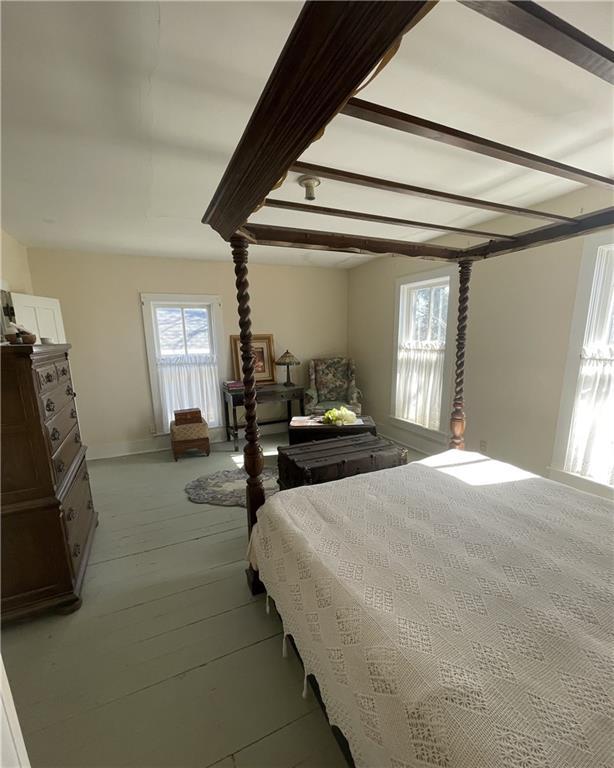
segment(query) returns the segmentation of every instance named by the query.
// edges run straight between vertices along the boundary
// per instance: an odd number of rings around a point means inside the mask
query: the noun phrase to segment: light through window
[[[599,248],[593,281],[587,321],[584,337],[570,432],[565,463],[566,470],[603,484],[614,486],[614,244]]]
[[[449,288],[449,277],[439,279],[402,285],[400,289],[395,408],[395,417],[420,425],[429,429],[438,430],[440,426],[441,403],[445,357]]]
[[[161,356],[166,356],[196,354],[211,354],[211,346],[209,312],[208,307],[179,307],[157,306],[155,312],[159,349]]]

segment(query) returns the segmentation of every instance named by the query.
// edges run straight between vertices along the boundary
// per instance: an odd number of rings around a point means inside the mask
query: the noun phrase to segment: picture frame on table
[[[255,376],[256,384],[273,384],[276,382],[275,375],[275,366],[274,339],[272,334],[252,334],[252,344],[255,360]],[[233,366],[233,375],[236,380],[242,380],[242,367],[240,343],[240,335],[230,335]]]

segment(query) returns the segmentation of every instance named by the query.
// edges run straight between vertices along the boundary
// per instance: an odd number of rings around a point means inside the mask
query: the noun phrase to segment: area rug
[[[210,504],[220,506],[246,506],[246,481],[247,475],[243,468],[219,471],[206,476],[202,476],[192,481],[184,487],[190,501],[201,504]],[[266,498],[276,493],[279,489],[277,482],[277,469],[264,468],[262,477]]]

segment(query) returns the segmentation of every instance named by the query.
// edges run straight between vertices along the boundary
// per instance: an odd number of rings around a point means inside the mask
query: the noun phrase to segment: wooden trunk
[[[180,425],[198,423],[202,423],[202,416],[200,408],[189,408],[187,409],[174,410],[174,418],[176,425]]]
[[[85,458],[86,448],[82,444],[68,358],[69,345],[30,346],[30,345],[1,346],[2,388],[2,512],[2,619],[19,618],[53,606],[69,610],[80,606],[80,595],[97,519],[93,503]]]
[[[407,451],[380,437],[367,434],[350,437],[340,437],[287,447],[279,447],[278,452],[279,486],[283,490],[304,485],[324,483],[360,474],[399,466],[407,463]]]

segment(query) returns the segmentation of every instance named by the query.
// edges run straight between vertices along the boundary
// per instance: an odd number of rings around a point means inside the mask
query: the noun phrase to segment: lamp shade
[[[292,366],[299,365],[300,361],[291,353],[287,349],[275,362],[276,365],[280,365]]]

